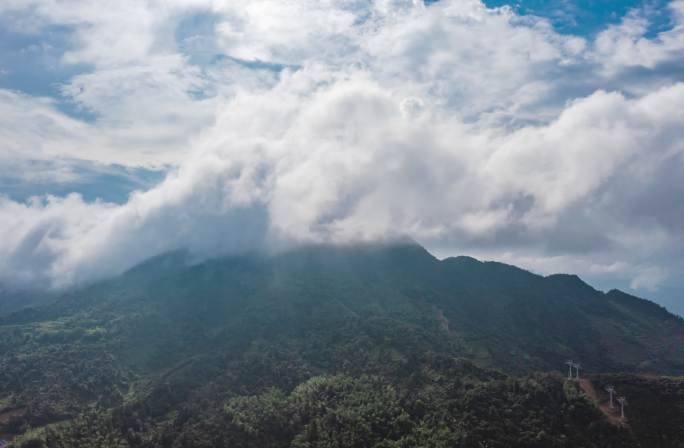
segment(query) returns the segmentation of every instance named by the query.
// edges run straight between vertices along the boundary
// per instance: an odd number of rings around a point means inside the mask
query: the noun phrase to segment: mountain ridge
[[[260,253],[216,258],[194,263],[188,251],[175,251],[152,258],[130,269],[120,276],[64,294],[53,303],[16,312],[0,320],[6,324],[59,317],[84,307],[98,307],[103,297],[115,305],[135,297],[134,290],[151,300],[155,294],[169,293],[170,297],[184,291],[189,294],[212,294],[226,288],[236,295],[243,293],[220,283],[244,275],[271,284],[270,291],[278,287],[277,281],[288,282],[297,276],[300,282],[311,281],[324,292],[337,282],[348,281],[358,288],[393,288],[390,294],[407,295],[411,301],[420,298],[425,304],[441,309],[447,319],[454,322],[452,330],[459,329],[458,322],[478,333],[466,320],[479,320],[484,332],[493,331],[494,324],[488,316],[495,315],[498,324],[514,325],[503,317],[512,317],[540,323],[550,318],[563,327],[572,316],[579,320],[589,313],[592,319],[609,319],[612,312],[628,316],[637,312],[673,325],[677,338],[684,334],[684,321],[653,302],[616,290],[605,293],[595,289],[575,275],[569,274],[538,275],[512,265],[488,261],[484,262],[464,256],[439,260],[418,244],[394,244],[340,246],[313,245],[273,255]],[[627,364],[619,366],[604,365],[609,371],[630,370]],[[684,363],[678,360],[674,371],[684,370]],[[285,285],[292,289],[302,285]],[[569,316],[558,314],[573,311]],[[248,283],[248,279],[240,278],[243,283]],[[269,294],[268,288],[260,293]]]
[[[615,374],[619,372],[684,374],[684,321],[652,303],[617,291],[599,292],[574,275],[540,276],[510,265],[461,257],[439,260],[417,244],[340,247],[313,246],[276,254],[253,253],[189,263],[190,255],[182,250],[151,259],[112,279],[69,292],[49,304],[11,314],[0,321],[0,409],[23,409],[0,429],[29,437],[28,427],[43,427],[39,442],[51,447],[88,446],[79,425],[117,431],[111,436],[134,447],[172,446],[164,437],[190,437],[207,420],[218,425],[213,431],[245,447],[251,430],[261,435],[263,446],[284,446],[270,432],[283,433],[283,441],[302,436],[314,424],[325,428],[325,417],[300,408],[309,391],[335,390],[337,395],[375,406],[361,397],[369,395],[385,401],[412,422],[404,430],[365,434],[367,442],[377,436],[415,446],[423,415],[437,416],[442,406],[449,406],[457,425],[439,423],[475,447],[490,432],[476,430],[468,406],[482,410],[478,418],[493,428],[509,417],[493,417],[486,400],[509,399],[519,427],[515,440],[501,427],[497,437],[506,446],[551,446],[541,432],[555,431],[580,445],[597,436],[629,446],[630,435],[600,423],[602,415],[574,383],[563,382],[566,359],[581,361],[587,373]],[[272,402],[283,408],[277,419],[291,420],[288,409],[293,408],[305,426],[271,428],[259,419]],[[163,437],[145,445],[126,435],[136,416],[145,415],[148,423],[140,423],[140,437]],[[590,439],[575,438],[560,427],[582,428],[591,422],[598,426]],[[70,423],[55,430],[63,442],[48,444],[52,422],[67,419]],[[185,411],[202,418],[189,426],[172,420]],[[550,412],[549,402],[561,412],[547,420],[530,419],[539,412]],[[351,412],[343,402],[333,402],[344,413]],[[383,395],[389,386],[398,394]],[[88,409],[99,409],[92,418]]]

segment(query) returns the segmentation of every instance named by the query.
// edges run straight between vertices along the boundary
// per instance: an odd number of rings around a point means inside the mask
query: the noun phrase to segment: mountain
[[[618,291],[599,292],[573,275],[538,276],[512,266],[462,257],[438,260],[416,244],[339,246],[311,246],[275,255],[251,254],[193,263],[190,254],[178,251],[151,259],[116,278],[62,295],[50,304],[19,311],[0,319],[0,434],[24,434],[15,441],[20,446],[463,446],[640,446],[652,436],[652,426],[642,417],[629,428],[610,424],[583,385],[563,380],[566,359],[580,360],[588,374],[616,375],[621,372],[654,396],[684,392],[684,381],[643,375],[684,373],[684,321],[653,303]],[[671,422],[684,415],[676,399]],[[674,427],[668,443],[684,443]]]
[[[0,283],[0,316],[7,315],[25,308],[38,306],[42,304],[48,303],[56,298],[56,294],[52,292],[47,292],[42,290],[22,289],[12,288]]]

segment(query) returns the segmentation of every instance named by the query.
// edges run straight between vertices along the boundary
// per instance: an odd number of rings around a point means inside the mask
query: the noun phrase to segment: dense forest
[[[19,447],[339,447],[683,447],[684,439],[684,379],[676,376],[684,373],[684,321],[651,302],[616,291],[603,294],[571,275],[541,277],[514,267],[462,257],[439,261],[417,245],[341,247],[312,247],[274,256],[252,255],[192,263],[189,254],[177,252],[152,259],[117,278],[66,293],[44,305],[26,308],[0,318],[0,437]],[[605,413],[608,383],[629,400],[626,420]],[[566,379],[565,360],[582,361],[584,382]]]

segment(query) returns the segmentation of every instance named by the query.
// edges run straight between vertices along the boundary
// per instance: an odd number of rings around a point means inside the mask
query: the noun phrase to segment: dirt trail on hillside
[[[619,410],[616,406],[613,410],[610,407],[609,402],[602,401],[599,396],[590,380],[586,378],[581,378],[579,382],[580,387],[591,400],[594,401],[597,406],[611,424],[621,427],[626,427],[627,425],[626,421],[622,420],[620,416]]]

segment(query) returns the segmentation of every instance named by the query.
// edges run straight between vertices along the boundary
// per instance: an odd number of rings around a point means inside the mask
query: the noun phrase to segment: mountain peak
[[[464,256],[439,261],[419,245],[402,243],[301,247],[276,254],[247,254],[227,256],[196,263],[182,250],[147,260],[119,277],[63,295],[55,303],[0,320],[0,368],[0,396],[10,396],[22,414],[23,427],[65,420],[64,409],[128,408],[130,395],[144,404],[136,410],[170,431],[188,421],[187,408],[202,407],[199,413],[216,410],[216,428],[230,428],[262,418],[266,409],[277,409],[288,422],[287,409],[311,398],[327,401],[359,389],[343,415],[366,408],[369,393],[380,400],[393,392],[383,381],[390,381],[398,388],[425,383],[426,395],[411,410],[416,417],[435,401],[435,389],[449,407],[455,390],[465,394],[457,400],[468,409],[482,409],[481,421],[501,420],[491,417],[491,401],[502,399],[475,393],[512,386],[502,396],[518,396],[529,406],[529,395],[539,396],[540,384],[549,409],[533,411],[535,418],[566,408],[568,395],[579,397],[574,385],[553,374],[533,376],[534,382],[507,377],[564,369],[567,359],[580,360],[586,372],[650,371],[684,373],[684,323],[650,302],[617,291],[601,294],[573,275],[539,276],[513,266]],[[593,406],[588,401],[572,401],[573,406]],[[31,382],[19,383],[19,378],[31,378]],[[420,441],[414,440],[406,446],[418,446]]]
[[[594,288],[583,280],[577,275],[573,274],[558,273],[552,274],[545,277],[546,280],[553,283],[558,285],[562,285],[566,287],[577,288],[585,290],[589,290],[592,292],[597,292],[595,288]]]
[[[473,257],[462,255],[446,258],[441,261],[448,263],[467,265],[481,265],[482,262]]]

